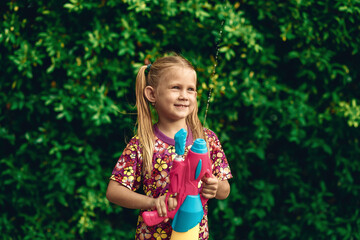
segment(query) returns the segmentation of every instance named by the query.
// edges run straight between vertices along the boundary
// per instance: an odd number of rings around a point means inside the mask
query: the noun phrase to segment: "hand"
[[[153,199],[153,209],[154,207],[157,211],[159,216],[162,217],[166,217],[164,221],[164,222],[168,222],[169,220],[169,218],[167,218],[167,210],[171,211],[175,209],[177,205],[177,199],[174,197],[169,197],[168,200],[168,209],[166,208],[166,204],[165,199],[166,201],[166,194],[155,199]]]
[[[204,198],[210,199],[215,198],[218,189],[219,181],[213,174],[211,177],[207,178],[204,176],[202,179],[203,183],[203,187],[201,193]]]

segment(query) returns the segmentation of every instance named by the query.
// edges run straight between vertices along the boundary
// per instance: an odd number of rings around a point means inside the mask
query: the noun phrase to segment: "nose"
[[[180,91],[179,99],[182,100],[183,100],[187,101],[189,97],[188,94],[189,93],[185,90],[181,90],[183,91]]]

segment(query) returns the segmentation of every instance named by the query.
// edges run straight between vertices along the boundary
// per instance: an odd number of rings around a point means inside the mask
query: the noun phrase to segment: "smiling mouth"
[[[186,108],[184,107],[189,107],[189,105],[187,105],[175,104],[176,107],[181,107]]]

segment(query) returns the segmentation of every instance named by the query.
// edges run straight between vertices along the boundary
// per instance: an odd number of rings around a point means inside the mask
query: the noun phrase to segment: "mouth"
[[[185,108],[190,106],[189,105],[177,104],[175,104],[175,107]]]

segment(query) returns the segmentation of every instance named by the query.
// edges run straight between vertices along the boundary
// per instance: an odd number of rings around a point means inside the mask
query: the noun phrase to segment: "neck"
[[[184,121],[178,122],[165,122],[159,121],[157,124],[158,129],[164,134],[169,137],[174,139],[175,134],[182,128],[183,128],[187,131],[188,131],[185,119]]]

